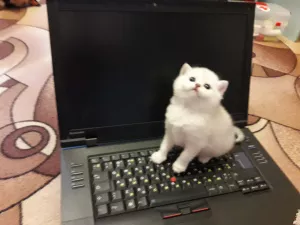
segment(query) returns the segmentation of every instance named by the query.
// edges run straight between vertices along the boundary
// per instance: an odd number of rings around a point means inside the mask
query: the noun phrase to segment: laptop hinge
[[[84,131],[70,131],[69,134],[69,139],[62,141],[62,145],[66,146],[67,147],[73,147],[81,145],[83,145],[87,147],[90,147],[97,146],[98,140],[98,139],[92,136],[91,136]]]
[[[89,147],[97,146],[97,141],[98,143],[97,138],[88,138],[84,141],[86,142],[86,146]]]
[[[85,136],[85,131],[70,131],[69,134],[69,138],[73,139],[76,138],[84,138]]]
[[[234,121],[235,126],[242,128],[246,127],[247,125],[247,121],[245,120],[237,120],[239,121]]]

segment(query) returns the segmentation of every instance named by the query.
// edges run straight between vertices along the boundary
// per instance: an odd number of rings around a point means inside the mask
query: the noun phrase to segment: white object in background
[[[258,36],[259,34],[269,36],[276,36],[281,35],[284,30],[288,24],[291,14],[288,10],[279,5],[271,3],[256,3],[256,7],[254,27],[254,36]]]

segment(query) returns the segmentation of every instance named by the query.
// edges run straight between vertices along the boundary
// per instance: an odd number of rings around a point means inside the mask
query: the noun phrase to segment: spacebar
[[[150,196],[149,199],[151,208],[152,207],[160,206],[162,205],[171,204],[179,202],[192,200],[195,199],[208,197],[208,194],[205,188],[203,187],[198,187],[194,189],[188,189],[180,192],[176,191],[167,193],[159,194],[154,196]]]

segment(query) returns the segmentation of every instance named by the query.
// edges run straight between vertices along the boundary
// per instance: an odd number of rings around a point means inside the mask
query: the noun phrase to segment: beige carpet
[[[55,104],[46,7],[45,3],[41,7],[10,11],[0,11],[0,152],[0,225],[60,225],[60,188],[59,163],[56,109]],[[254,43],[253,74],[251,82],[251,89],[249,115],[250,128],[294,185],[300,191],[300,99],[300,44],[294,44],[284,39],[279,43]]]

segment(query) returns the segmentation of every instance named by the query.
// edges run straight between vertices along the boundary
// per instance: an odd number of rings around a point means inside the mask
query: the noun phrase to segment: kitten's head
[[[216,104],[220,102],[228,86],[228,81],[223,80],[219,80],[218,76],[212,71],[206,68],[202,68],[198,67],[192,68],[189,64],[185,63],[182,67],[180,71],[179,75],[175,80],[173,86],[174,92],[174,96],[186,100],[205,100],[205,102],[210,102]]]

